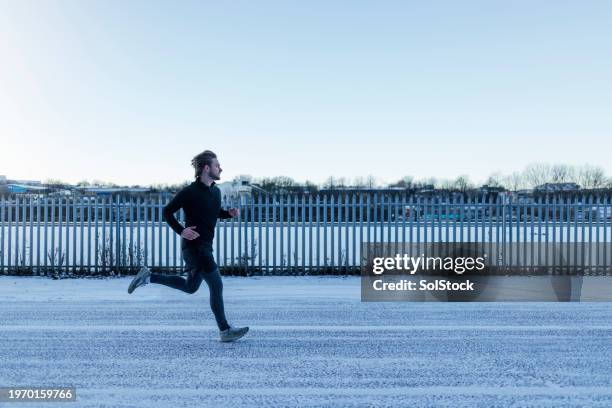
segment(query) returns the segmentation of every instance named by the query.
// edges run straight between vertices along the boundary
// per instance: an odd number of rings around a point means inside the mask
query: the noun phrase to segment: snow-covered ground
[[[316,406],[550,406],[612,406],[612,303],[360,303],[360,277],[272,277],[224,278],[227,315],[233,325],[251,325],[251,331],[242,341],[227,344],[218,342],[204,282],[198,293],[189,295],[158,285],[147,285],[128,296],[126,289],[130,278],[61,280],[25,277],[0,277],[0,386],[76,386],[78,402],[66,403],[67,407]],[[4,403],[0,406],[30,407],[53,406],[57,404]]]

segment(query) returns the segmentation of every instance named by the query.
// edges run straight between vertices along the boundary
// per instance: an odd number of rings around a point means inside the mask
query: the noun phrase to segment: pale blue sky
[[[281,175],[322,183],[329,175],[350,178],[373,175],[383,183],[405,176],[451,178],[464,173],[479,182],[495,171],[509,173],[533,162],[600,165],[612,175],[612,1],[275,1],[187,2],[117,1],[0,1],[0,174],[23,179],[59,178],[68,181],[100,179],[125,184],[175,183],[191,178],[190,157],[207,148],[218,152],[226,179],[244,173],[257,177]]]

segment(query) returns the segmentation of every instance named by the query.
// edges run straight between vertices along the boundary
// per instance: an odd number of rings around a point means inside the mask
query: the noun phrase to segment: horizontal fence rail
[[[240,218],[217,221],[214,246],[216,260],[224,274],[334,274],[360,273],[362,243],[426,243],[441,242],[514,243],[607,244],[612,240],[612,208],[609,196],[548,196],[535,198],[533,202],[515,202],[509,197],[500,196],[418,197],[401,194],[342,194],[260,195],[225,201],[222,206],[239,208]],[[6,274],[58,274],[85,275],[132,274],[144,265],[154,270],[180,272],[183,266],[180,239],[163,220],[163,210],[169,196],[126,197],[120,196],[98,197],[45,197],[21,195],[0,196],[0,272]],[[596,254],[599,265],[609,266],[611,256],[605,251]],[[184,224],[182,209],[175,215]]]

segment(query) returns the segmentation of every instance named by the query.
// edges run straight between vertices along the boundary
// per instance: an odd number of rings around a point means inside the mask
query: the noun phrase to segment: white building
[[[259,187],[250,183],[250,181],[246,179],[240,179],[232,181],[217,184],[217,186],[221,192],[222,201],[239,200],[244,204],[249,196],[250,197],[254,189],[264,192],[266,191]]]

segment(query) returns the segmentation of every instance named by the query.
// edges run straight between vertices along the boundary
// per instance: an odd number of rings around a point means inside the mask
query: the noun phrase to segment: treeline
[[[284,176],[256,178],[250,175],[240,175],[234,178],[234,182],[245,182],[269,193],[298,192],[316,192],[322,189],[344,189],[351,188],[358,189],[393,188],[400,188],[408,190],[431,189],[458,191],[468,191],[484,186],[513,191],[524,189],[531,189],[549,183],[574,183],[585,190],[612,188],[612,180],[602,167],[590,165],[574,166],[562,164],[532,163],[527,166],[521,171],[512,172],[511,174],[493,173],[483,182],[477,183],[473,181],[466,175],[461,175],[453,179],[432,178],[422,179],[417,179],[409,175],[402,177],[392,183],[382,183],[374,176],[351,178],[331,176],[324,182],[319,184],[309,181],[299,182],[290,177]],[[77,187],[130,187],[134,188],[149,187],[155,192],[175,192],[188,185],[191,181],[174,184],[154,184],[147,186],[134,185],[130,186],[122,186],[112,183],[95,180],[91,182],[84,180],[76,184]],[[69,185],[58,180],[46,180],[45,185],[54,188],[61,188]]]

